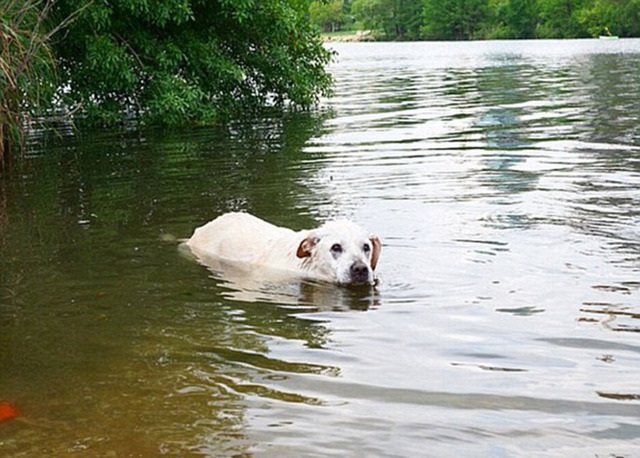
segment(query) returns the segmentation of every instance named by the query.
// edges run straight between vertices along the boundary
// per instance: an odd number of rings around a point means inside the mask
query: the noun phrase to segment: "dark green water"
[[[640,40],[588,41],[541,42],[337,44],[336,93],[318,112],[247,119],[225,129],[195,129],[35,138],[26,166],[0,181],[0,400],[20,409],[20,418],[0,422],[0,456],[439,456],[637,456],[640,449]],[[349,217],[381,236],[384,246],[379,266],[381,282],[377,289],[348,289],[314,283],[245,281],[214,275],[182,251],[177,241],[214,216],[243,209],[284,227],[309,228],[334,217]]]

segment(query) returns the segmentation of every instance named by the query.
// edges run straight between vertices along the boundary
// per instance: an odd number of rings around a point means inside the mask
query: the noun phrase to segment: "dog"
[[[186,244],[198,258],[216,258],[223,262],[240,263],[250,266],[271,268],[296,274],[307,278],[326,281],[344,285],[373,285],[377,281],[374,274],[381,253],[381,242],[378,236],[370,235],[359,226],[349,220],[340,220],[328,222],[316,229],[298,231],[276,226],[248,213],[235,212],[225,214],[196,229]]]

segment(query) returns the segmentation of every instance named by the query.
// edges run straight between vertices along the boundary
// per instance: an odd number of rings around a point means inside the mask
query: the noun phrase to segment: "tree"
[[[570,38],[587,37],[588,33],[586,29],[580,22],[581,11],[592,0],[538,0],[540,12],[540,24],[537,30],[537,36],[541,38]]]
[[[351,6],[351,10],[357,20],[362,22],[365,28],[370,30],[383,29],[382,21],[385,11],[381,0],[354,0]]]
[[[622,29],[619,35],[630,37],[640,37],[640,0],[628,0],[622,10],[622,15],[623,19],[622,24]]]
[[[333,32],[340,28],[340,27],[344,21],[343,4],[343,0],[321,1],[316,0],[311,3],[310,10],[310,18],[312,23],[325,32]]]
[[[70,26],[68,32],[52,44],[66,88],[63,95],[66,104],[81,103],[84,119],[94,124],[111,125],[132,117],[148,123],[175,125],[190,123],[210,123],[231,112],[257,108],[269,103],[309,106],[329,91],[331,79],[324,69],[332,54],[323,48],[319,38],[308,20],[309,0],[96,0],[87,6],[85,0],[58,0],[55,19],[64,18],[82,6],[86,6],[80,17]]]
[[[536,31],[539,20],[538,4],[537,0],[503,0],[494,3],[492,6],[495,14],[492,34],[492,38],[525,39],[535,38]]]
[[[591,6],[583,10],[580,16],[580,22],[587,30],[590,35],[594,36],[611,34],[620,36],[633,37],[640,36],[640,0],[595,0]]]
[[[420,30],[422,23],[421,11],[422,9],[422,0],[354,0],[352,4],[352,11],[357,20],[361,20],[366,28],[376,30],[381,30],[387,39],[415,39],[420,38]]]
[[[397,37],[401,39],[419,39],[421,35],[423,0],[395,0],[393,3],[392,15],[393,21],[389,25],[392,29]]]
[[[483,30],[489,17],[489,7],[488,0],[425,0],[424,7],[424,22],[423,33],[426,38],[434,39],[465,40],[483,38]]]

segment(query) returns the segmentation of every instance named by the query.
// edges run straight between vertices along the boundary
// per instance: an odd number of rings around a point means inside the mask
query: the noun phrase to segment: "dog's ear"
[[[317,244],[319,242],[319,238],[312,235],[308,235],[305,239],[304,238],[298,247],[296,254],[297,258],[303,258],[310,257],[313,249]]]
[[[378,236],[374,235],[375,236],[371,236],[370,240],[372,244],[371,266],[372,270],[375,270],[377,264],[380,256],[382,244]]]

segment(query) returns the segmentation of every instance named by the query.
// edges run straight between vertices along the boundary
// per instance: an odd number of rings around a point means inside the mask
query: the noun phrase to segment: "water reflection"
[[[639,129],[636,119],[638,108],[636,101],[640,98],[640,63],[635,59],[629,59],[623,54],[609,54],[605,55],[593,55],[585,66],[581,83],[589,90],[585,95],[590,98],[590,109],[587,113],[592,128],[588,133],[588,137],[592,142],[621,145],[637,145],[637,141]]]
[[[224,300],[230,288],[208,277],[196,262],[176,256],[176,244],[169,235],[180,237],[218,213],[239,209],[257,212],[292,226],[316,225],[312,212],[303,207],[304,196],[311,192],[302,179],[315,165],[301,150],[308,137],[321,128],[323,114],[249,120],[225,130],[129,133],[81,138],[42,138],[32,155],[33,165],[2,181],[2,209],[0,233],[0,345],[0,397],[18,403],[23,416],[10,425],[12,439],[0,445],[0,453],[27,456],[40,453],[45,445],[51,455],[61,456],[71,453],[156,455],[160,453],[244,453],[245,397],[256,396],[317,405],[313,397],[277,388],[277,381],[302,373],[335,376],[336,367],[259,356],[269,351],[271,339],[299,340],[308,348],[323,348],[329,332],[319,322],[297,317],[280,304],[248,303],[238,296],[232,308]],[[320,286],[302,284],[298,312],[325,308],[368,308],[369,302],[359,303],[361,295],[340,294]],[[273,297],[268,289],[252,299]]]
[[[297,312],[338,311],[356,310],[365,311],[380,304],[377,290],[369,285],[348,287],[335,285],[330,283],[304,279],[288,272],[225,261],[215,257],[200,254],[197,260],[211,271],[213,276],[225,290],[222,294],[226,299],[244,302],[268,302],[285,306],[295,306]],[[196,260],[186,245],[180,247],[185,257]]]

